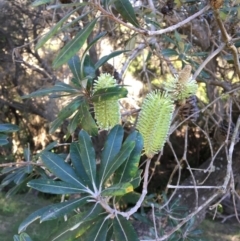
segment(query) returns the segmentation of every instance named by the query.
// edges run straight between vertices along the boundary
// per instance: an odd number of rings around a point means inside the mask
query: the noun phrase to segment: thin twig
[[[190,166],[187,160],[187,156],[188,144],[188,125],[186,125],[185,128],[185,137],[184,152],[183,159],[187,165],[187,169],[188,169],[192,178],[192,179],[194,186],[197,186],[197,184],[194,176]],[[197,209],[198,205],[198,192],[196,188],[194,190],[196,199],[195,210]]]
[[[240,222],[240,220],[238,216],[239,216],[236,204],[235,192],[236,193],[235,189],[235,185],[233,171],[231,174],[231,181],[230,186],[232,195],[232,199],[234,208],[235,215],[238,222],[239,224]]]
[[[147,193],[148,181],[149,173],[149,169],[151,161],[151,159],[147,159],[145,168],[144,177],[143,186],[141,195],[139,199],[135,205],[136,206],[132,207],[128,212],[127,211],[125,216],[128,220],[130,216],[136,212],[137,212],[137,211],[141,206]]]
[[[172,234],[178,230],[180,230],[180,228],[192,218],[198,213],[210,204],[214,199],[218,197],[218,195],[220,194],[216,193],[210,197],[207,201],[196,210],[186,217],[185,218],[185,219],[169,232],[161,237],[161,238],[156,239],[152,240],[153,239],[143,240],[140,241],[160,241],[167,240],[167,238],[169,238]]]
[[[154,209],[154,205],[152,204],[151,203],[152,211],[152,216],[154,227],[155,234],[155,238],[158,239],[158,235],[156,223],[155,213]]]
[[[137,211],[141,206],[144,200],[147,193],[148,181],[149,173],[149,169],[151,161],[151,159],[147,159],[146,162],[146,164],[144,174],[143,189],[140,197],[135,206],[130,209],[130,210],[126,212],[122,212],[115,209],[117,208],[111,208],[108,203],[108,200],[97,193],[96,193],[95,197],[96,199],[105,210],[113,216],[120,215],[128,219],[129,219],[131,215],[137,212]]]
[[[171,183],[172,181],[173,175],[175,174],[176,170],[178,170],[178,174],[177,185],[181,184],[180,183],[181,175],[181,163],[178,159],[178,158],[170,141],[168,140],[167,142],[174,156],[175,161],[177,162],[177,167],[179,168],[174,168],[174,169],[169,179],[168,183]],[[161,206],[160,209],[162,209],[167,206],[175,195],[175,194],[177,190],[175,189],[172,193],[170,197],[169,196],[168,201]],[[168,184],[165,190],[166,194],[168,192],[168,188],[167,190]]]
[[[192,185],[194,186],[190,185],[192,186],[186,186],[172,185],[168,185],[168,188],[179,189],[222,189],[222,186],[198,186]]]
[[[194,74],[192,78],[194,79],[198,78],[197,77],[203,69],[204,69],[208,62],[209,62],[219,53],[225,48],[226,44],[224,43],[222,43],[215,51],[210,54],[198,68],[196,72]]]
[[[215,10],[214,13],[215,18],[220,29],[223,39],[223,40],[228,48],[231,50],[233,57],[234,61],[234,65],[239,79],[240,79],[240,65],[239,60],[238,51],[232,40],[232,39],[227,32],[221,19],[219,14],[219,10]]]
[[[167,28],[155,31],[147,31],[147,34],[150,36],[156,35],[160,35],[166,33],[171,32],[178,28],[179,28],[184,25],[201,15],[210,8],[209,7],[208,5],[207,5],[198,12],[189,17],[182,21],[178,23]]]

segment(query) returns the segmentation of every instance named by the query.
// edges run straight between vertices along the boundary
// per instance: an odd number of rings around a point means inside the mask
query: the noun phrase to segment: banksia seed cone
[[[95,118],[100,129],[107,130],[111,128],[120,122],[121,118],[120,112],[120,108],[118,100],[113,99],[115,100],[99,100],[98,102],[94,102],[94,106]],[[109,74],[101,74],[98,78],[98,79],[94,84],[94,92],[101,89],[108,87],[112,87],[116,86],[116,80]]]
[[[179,73],[178,81],[182,84],[186,84],[187,82],[191,77],[191,73],[192,67],[190,65],[186,65]]]
[[[108,63],[105,63],[102,67],[102,73],[108,73],[114,77],[114,79],[117,81],[118,85],[121,81],[120,75],[112,65]]]
[[[143,102],[141,111],[140,112],[136,127],[143,136],[145,153],[148,158],[152,158],[156,154],[162,149],[167,139],[170,126],[174,109],[173,100],[165,93],[161,93],[157,91],[156,92],[152,92],[147,95]]]

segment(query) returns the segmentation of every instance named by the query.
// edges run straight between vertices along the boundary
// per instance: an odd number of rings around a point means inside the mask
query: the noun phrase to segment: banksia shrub
[[[95,118],[100,129],[107,130],[111,128],[120,122],[121,119],[119,102],[115,99],[110,99],[112,100],[99,100],[98,102],[94,102],[94,108]],[[112,87],[116,86],[116,80],[109,74],[101,74],[98,78],[98,79],[94,84],[94,93],[98,90],[103,89],[108,87]]]
[[[174,109],[173,100],[165,92],[163,93],[156,91],[157,92],[152,92],[147,95],[143,102],[141,111],[140,111],[136,127],[143,136],[145,153],[148,158],[152,158],[156,154],[162,149],[167,139],[170,126]]]

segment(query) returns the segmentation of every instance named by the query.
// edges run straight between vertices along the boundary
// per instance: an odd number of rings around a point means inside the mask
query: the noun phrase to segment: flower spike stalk
[[[162,93],[158,91],[156,91],[148,94],[144,100],[142,105],[142,109],[141,109],[136,127],[143,136],[145,153],[148,158],[152,158],[156,154],[162,149],[167,139],[173,114],[174,108],[173,100],[168,96],[166,92]]]

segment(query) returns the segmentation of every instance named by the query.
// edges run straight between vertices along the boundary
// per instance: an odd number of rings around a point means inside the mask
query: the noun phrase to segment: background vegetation
[[[240,28],[239,1],[151,1],[131,1],[127,0],[113,1],[54,1],[48,0],[20,1],[0,1],[0,30],[0,73],[1,77],[0,96],[0,164],[3,169],[1,190],[8,198],[14,194],[32,192],[32,188],[49,193],[45,197],[57,205],[40,211],[22,223],[18,231],[22,231],[37,218],[44,220],[57,218],[57,226],[68,220],[67,235],[57,240],[87,240],[84,231],[92,225],[96,227],[87,231],[89,240],[121,240],[200,240],[201,235],[196,228],[201,223],[209,209],[217,211],[213,215],[226,222],[231,216],[238,219],[239,201],[239,130],[239,90],[240,68],[239,64]],[[146,146],[135,127],[146,94],[158,90],[172,94],[175,108],[169,131],[167,126],[154,126],[153,139],[159,130],[168,130],[168,135],[163,149],[155,155],[146,153]],[[120,103],[121,125],[104,129],[97,120],[96,107],[102,101],[115,101],[119,99]],[[196,80],[198,84],[196,95],[179,98],[172,86],[172,80],[186,82]],[[102,87],[98,90],[94,89],[94,80],[107,73],[114,77],[118,85]],[[87,219],[96,206],[84,203],[89,194],[103,209],[96,212],[94,217]],[[29,237],[24,232],[14,240],[25,240]],[[110,154],[109,143],[115,143],[115,154]],[[164,109],[154,111],[163,121]],[[80,202],[62,212],[60,208],[76,202]],[[151,110],[146,116],[151,129],[152,124]],[[49,183],[55,187],[40,188],[39,184]],[[58,235],[59,229],[51,230],[52,239]],[[104,153],[108,153],[113,161],[109,164]],[[181,71],[191,65],[191,74]],[[28,233],[34,241],[39,239],[27,229]],[[35,209],[29,208],[29,214],[39,208],[37,204]],[[35,190],[35,199],[42,195]],[[51,200],[53,194],[63,195]],[[63,192],[61,185],[69,190]],[[42,235],[41,240],[50,240]],[[5,204],[3,209],[12,207]],[[146,156],[142,150],[143,142]],[[46,218],[47,211],[52,214]],[[72,191],[77,185],[78,191]],[[71,178],[65,177],[66,172]],[[77,184],[73,179],[80,180]]]

